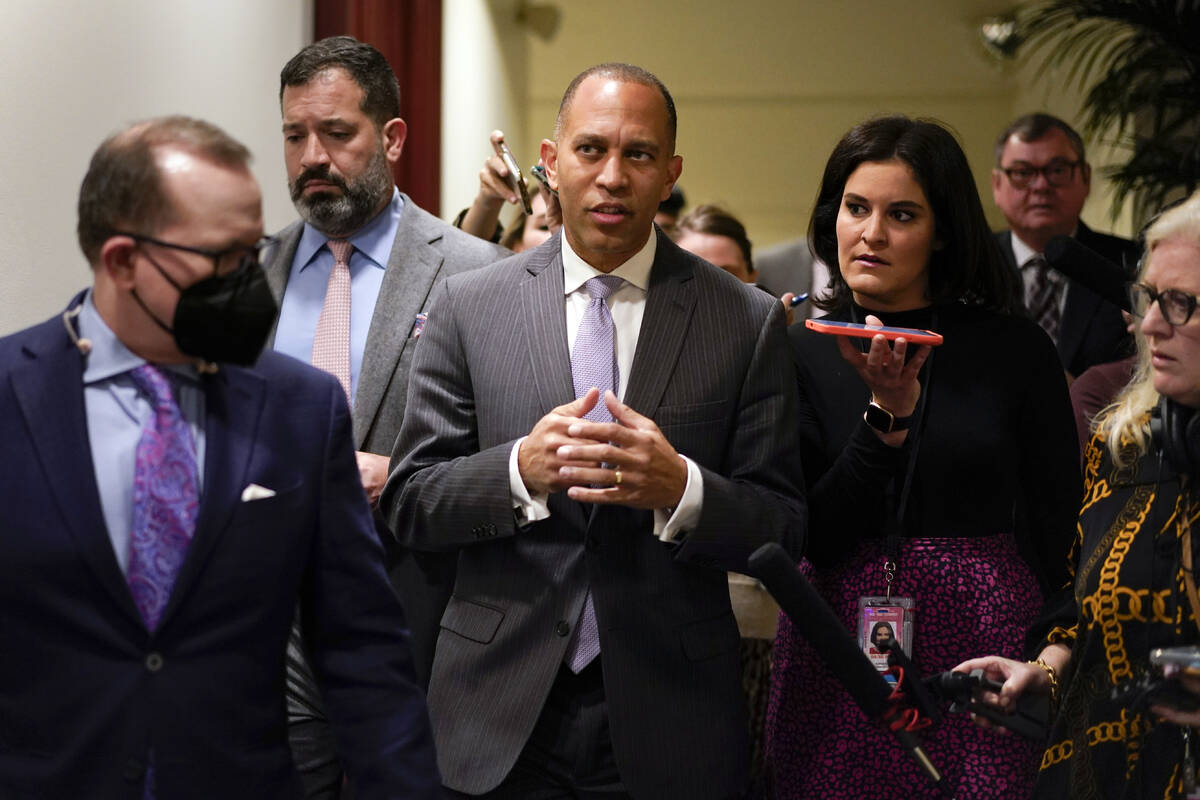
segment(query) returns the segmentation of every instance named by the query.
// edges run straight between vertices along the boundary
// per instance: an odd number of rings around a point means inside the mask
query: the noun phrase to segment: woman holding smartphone
[[[832,267],[829,287],[815,301],[832,320],[933,330],[945,338],[936,349],[878,335],[869,340],[825,335],[794,326],[789,332],[800,379],[802,456],[810,509],[809,550],[801,568],[865,648],[870,646],[868,620],[885,604],[903,619],[896,635],[925,674],[949,669],[982,649],[1015,657],[1047,591],[1061,586],[1080,493],[1077,444],[1064,374],[1051,341],[1033,321],[1013,315],[1018,277],[1005,263],[990,232],[966,158],[953,136],[940,124],[897,116],[870,120],[855,127],[837,144],[826,167],[809,230],[817,257]],[[940,797],[883,728],[867,720],[782,615],[773,662],[767,750],[774,798]],[[959,798],[1022,797],[1031,787],[1039,748],[1016,739],[991,740],[963,715],[953,715],[922,735],[926,751]]]
[[[1195,789],[1199,744],[1191,727],[1200,727],[1200,712],[1182,710],[1200,691],[1195,673],[1159,683],[1157,691],[1147,692],[1146,678],[1161,678],[1151,659],[1152,650],[1200,644],[1200,600],[1196,592],[1195,566],[1200,564],[1200,495],[1195,486],[1200,463],[1200,318],[1196,309],[1200,286],[1200,197],[1199,193],[1163,215],[1148,229],[1143,271],[1132,289],[1135,316],[1140,317],[1137,366],[1132,381],[1095,423],[1096,431],[1085,453],[1085,491],[1071,563],[1073,586],[1039,621],[1038,660],[1032,663],[997,657],[970,660],[958,667],[961,672],[983,667],[991,678],[1005,682],[1000,695],[985,698],[1008,710],[1024,692],[1049,693],[1059,709],[1041,763],[1036,798],[1178,798]]]

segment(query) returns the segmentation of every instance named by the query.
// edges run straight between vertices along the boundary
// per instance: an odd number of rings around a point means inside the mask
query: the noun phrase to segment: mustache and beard
[[[332,238],[346,237],[358,230],[373,217],[392,194],[394,181],[382,147],[378,148],[362,173],[349,179],[332,173],[327,163],[304,170],[294,181],[288,181],[292,200],[301,218],[318,230]],[[342,192],[324,191],[308,196],[304,195],[305,186],[314,179],[326,182],[339,188]]]

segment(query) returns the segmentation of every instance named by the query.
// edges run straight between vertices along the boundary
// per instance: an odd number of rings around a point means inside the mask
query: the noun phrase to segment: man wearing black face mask
[[[425,703],[415,683],[400,609],[381,566],[382,555],[355,466],[346,399],[336,379],[291,359],[267,352],[252,367],[274,314],[256,258],[262,240],[261,197],[244,147],[210,124],[179,116],[139,123],[103,142],[81,184],[78,233],[94,282],[60,317],[0,340],[0,501],[5,511],[0,533],[0,639],[7,655],[0,659],[0,795],[6,797],[277,798],[301,792],[285,738],[284,652],[294,609],[302,608],[313,665],[359,798],[440,797]]]

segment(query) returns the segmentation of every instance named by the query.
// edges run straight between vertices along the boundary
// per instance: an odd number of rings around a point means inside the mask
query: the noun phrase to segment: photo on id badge
[[[884,642],[897,641],[906,653],[911,654],[913,600],[908,598],[861,597],[859,601],[858,626],[858,640],[863,651],[879,672],[886,672],[888,668],[888,654]]]

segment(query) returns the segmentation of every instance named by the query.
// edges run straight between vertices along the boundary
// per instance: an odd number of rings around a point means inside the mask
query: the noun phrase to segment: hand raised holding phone
[[[530,206],[527,187],[509,147],[505,144],[503,131],[494,130],[489,138],[494,153],[485,162],[479,174],[479,189],[476,197],[459,224],[462,230],[485,239],[491,239],[497,231],[501,211],[506,202],[521,205],[528,215]]]
[[[854,368],[871,392],[873,402],[896,418],[907,418],[913,415],[920,397],[921,387],[918,376],[932,349],[932,344],[919,345],[912,357],[908,357],[909,340],[900,334],[892,342],[882,331],[872,335],[868,350],[864,353],[852,340],[852,336],[861,336],[861,333],[837,335],[837,343],[841,356]],[[880,438],[896,447],[904,441],[907,430],[898,430],[886,433],[879,432]],[[874,315],[867,315],[865,321],[868,328],[884,328],[882,321]]]

